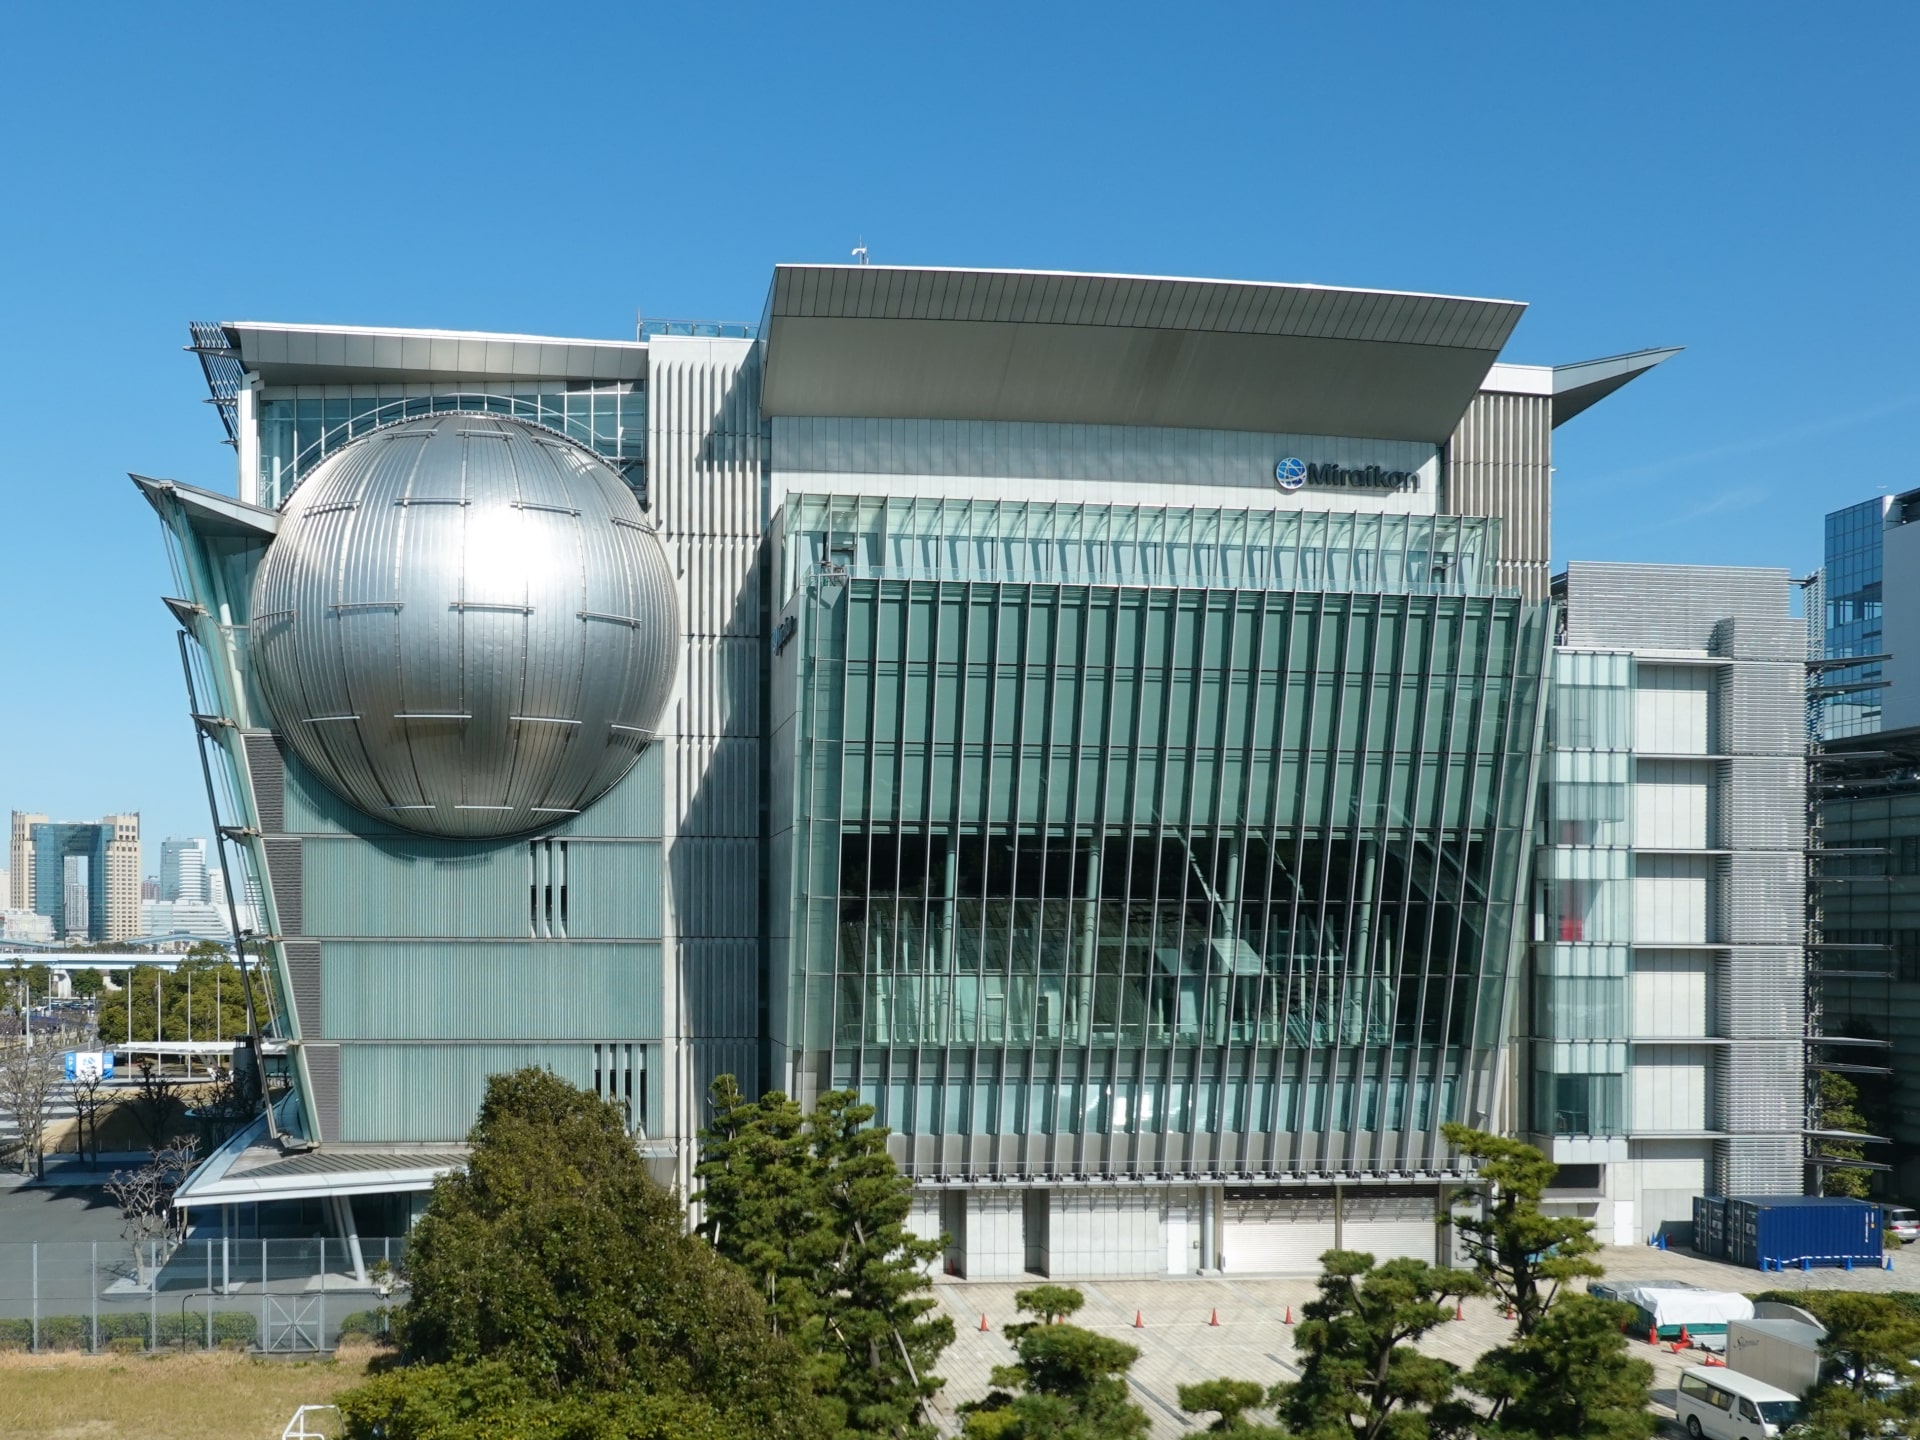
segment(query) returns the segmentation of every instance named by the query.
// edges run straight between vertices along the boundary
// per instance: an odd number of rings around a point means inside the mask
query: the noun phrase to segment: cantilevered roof
[[[635,342],[425,329],[394,329],[227,321],[219,326],[244,371],[256,373],[269,386],[369,382],[404,378],[411,381],[566,380],[617,381],[641,379],[646,373],[647,345]],[[213,327],[194,326],[195,341],[205,357],[202,332]]]
[[[1519,302],[1273,283],[1065,273],[900,267],[783,265],[776,268],[764,330],[768,348],[762,407],[768,415],[1045,421],[1185,427],[1445,442],[1525,309]]]
[[[1557,427],[1649,370],[1680,352],[1683,347],[1667,347],[1639,351],[1617,356],[1553,367],[1552,406],[1552,425]]]

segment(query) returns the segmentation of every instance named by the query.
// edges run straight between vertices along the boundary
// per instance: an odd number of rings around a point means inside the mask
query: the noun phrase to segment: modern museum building
[[[973,1277],[1301,1269],[1335,1243],[1380,1254],[1445,1255],[1447,1200],[1466,1174],[1440,1133],[1448,1120],[1525,1135],[1557,1151],[1642,1230],[1671,1217],[1634,1203],[1632,1105],[1569,1108],[1529,1093],[1579,1061],[1548,1022],[1554,985],[1628,975],[1637,960],[1564,927],[1548,820],[1597,796],[1578,766],[1632,788],[1630,736],[1611,758],[1556,761],[1551,694],[1564,615],[1548,571],[1553,429],[1673,352],[1549,367],[1501,362],[1519,303],[1293,285],[1030,272],[781,265],[757,325],[644,324],[633,342],[235,322],[192,327],[238,466],[237,492],[136,477],[169,535],[189,682],[229,874],[257,880],[274,1013],[264,1062],[289,1078],[283,1103],[208,1159],[178,1199],[244,1232],[296,1201],[344,1235],[399,1232],[459,1152],[488,1074],[536,1064],[620,1102],[658,1177],[690,1190],[707,1087],[718,1074],[801,1098],[849,1088],[873,1105],[917,1191],[916,1228],[949,1237],[948,1270]],[[1636,665],[1713,671],[1711,619],[1636,646],[1588,614],[1578,665],[1630,689]],[[1707,1188],[1727,1169],[1725,1124],[1708,1116],[1690,1134]],[[1773,1143],[1778,1175],[1736,1166],[1743,1187],[1799,1190],[1798,1153]]]

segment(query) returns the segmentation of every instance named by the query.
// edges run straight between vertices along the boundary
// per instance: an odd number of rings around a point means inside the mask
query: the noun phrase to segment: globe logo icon
[[[1275,469],[1275,480],[1281,490],[1291,492],[1303,487],[1307,479],[1308,467],[1304,461],[1295,457],[1288,457],[1279,461]]]

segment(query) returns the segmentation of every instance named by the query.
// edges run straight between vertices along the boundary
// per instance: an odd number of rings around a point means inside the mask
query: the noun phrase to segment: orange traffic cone
[[[1692,1342],[1687,1328],[1683,1325],[1680,1331],[1678,1343],[1682,1348],[1690,1348]]]
[[[1651,1346],[1657,1348],[1659,1339],[1656,1327],[1650,1326],[1648,1333],[1648,1339],[1647,1343]]]
[[[1463,1304],[1457,1300],[1456,1305],[1456,1314],[1453,1318],[1457,1321],[1465,1321]]]
[[[1133,1328],[1144,1328],[1141,1311],[1137,1309]]]
[[[1288,1304],[1285,1309],[1284,1319],[1283,1323],[1287,1325],[1293,1325],[1293,1319],[1290,1304]]]
[[[1218,1319],[1217,1311],[1217,1307],[1212,1310],[1210,1317],[1209,1325],[1217,1327],[1220,1323]]]
[[[986,1316],[983,1311],[981,1315],[979,1329],[983,1333],[989,1331],[990,1327]]]
[[[1515,1312],[1512,1306],[1508,1305],[1504,1310],[1504,1318],[1512,1321],[1515,1317]]]

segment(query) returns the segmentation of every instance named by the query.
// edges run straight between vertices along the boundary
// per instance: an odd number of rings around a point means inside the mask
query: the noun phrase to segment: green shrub
[[[91,1328],[88,1316],[60,1315],[41,1318],[39,1325],[39,1349],[44,1350],[84,1350],[90,1347]]]
[[[146,1343],[143,1338],[128,1336],[119,1336],[106,1342],[105,1348],[110,1353],[122,1355],[131,1355],[143,1353],[146,1349]]]
[[[251,1312],[221,1310],[214,1314],[214,1337],[216,1344],[221,1346],[250,1345],[255,1341],[257,1330],[257,1319]]]
[[[32,1344],[32,1325],[29,1319],[0,1318],[0,1349],[26,1349]]]
[[[142,1312],[111,1312],[100,1316],[100,1337],[103,1344],[124,1339],[138,1339],[144,1349],[149,1338],[149,1316]]]
[[[373,1310],[351,1312],[341,1320],[339,1331],[341,1338],[350,1336],[377,1339],[386,1337],[390,1332],[389,1311],[384,1307]]]

